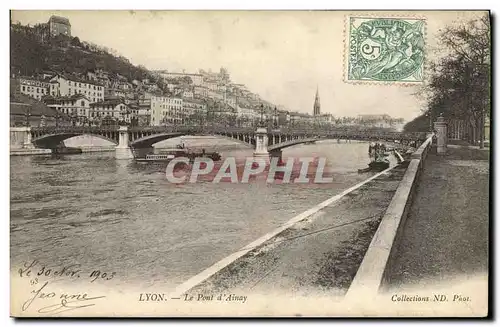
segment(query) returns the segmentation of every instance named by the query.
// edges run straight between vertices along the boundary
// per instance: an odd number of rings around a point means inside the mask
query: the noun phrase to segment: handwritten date
[[[18,271],[20,277],[26,277],[31,278],[44,277],[55,278],[57,277],[62,278],[77,279],[83,277],[88,277],[92,283],[93,282],[99,279],[104,280],[110,280],[114,278],[117,272],[107,272],[99,270],[94,270],[89,273],[85,274],[79,264],[73,264],[54,268],[48,267],[40,263],[36,259],[31,262],[25,262],[21,268]]]

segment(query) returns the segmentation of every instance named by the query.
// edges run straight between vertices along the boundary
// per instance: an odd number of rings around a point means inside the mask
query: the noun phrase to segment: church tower
[[[320,110],[320,101],[318,87],[317,89],[313,110],[313,115],[315,116],[319,116],[321,115]]]

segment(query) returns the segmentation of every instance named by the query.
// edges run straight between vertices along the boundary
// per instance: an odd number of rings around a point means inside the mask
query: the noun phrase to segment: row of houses
[[[313,123],[318,121],[317,117],[300,113],[291,113],[284,110],[274,110],[268,106],[261,114],[261,108],[257,106],[250,107],[245,105],[241,105],[234,101],[224,101],[217,99],[209,101],[188,96],[173,97],[157,96],[148,92],[137,98],[131,99],[117,96],[113,97],[103,97],[103,86],[84,82],[58,75],[41,81],[30,78],[19,78],[17,88],[19,93],[26,95],[43,102],[49,107],[70,118],[78,125],[87,124],[96,124],[105,119],[111,119],[128,123],[135,122],[140,125],[151,125],[155,126],[177,124],[197,124],[213,121],[237,120],[241,126],[252,126],[262,119],[269,121],[278,119],[280,125],[289,124]]]
[[[53,75],[43,75],[39,77],[28,77],[22,76],[17,78],[20,93],[33,97],[34,99],[41,100],[43,96],[64,97],[81,94],[85,96],[93,102],[104,101],[105,91],[103,85],[92,81],[80,79],[76,77],[59,74]]]

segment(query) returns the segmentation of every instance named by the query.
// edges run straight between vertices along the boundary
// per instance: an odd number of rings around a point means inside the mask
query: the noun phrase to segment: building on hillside
[[[123,120],[130,123],[139,125],[138,124],[138,120],[139,114],[140,109],[138,104],[136,103],[138,102],[132,102],[134,103],[127,104],[129,109],[126,113]]]
[[[58,35],[64,35],[70,37],[71,37],[71,25],[68,19],[64,17],[56,16],[51,16],[48,23],[50,32],[50,35],[54,37]]]
[[[133,85],[125,80],[115,80],[112,84],[112,88],[113,88],[125,91],[125,92],[133,90]]]
[[[69,96],[77,94],[81,94],[86,96],[90,101],[95,102],[104,101],[104,86],[94,81],[82,80],[75,77],[71,77],[65,76],[61,74],[57,74],[50,79],[51,84],[50,95],[55,96]]]
[[[127,94],[127,92],[123,90],[115,88],[105,88],[105,99],[116,98],[125,98]]]
[[[194,97],[194,93],[193,91],[188,89],[189,90],[183,90],[182,94],[182,98],[191,99],[195,98]]]
[[[161,96],[160,92],[148,92],[146,91],[139,95],[139,99],[142,100],[148,100],[150,103],[151,98],[154,96]]]
[[[141,126],[149,126],[151,123],[151,103],[150,99],[145,101],[139,101],[138,106],[137,119],[138,117],[138,125]]]
[[[217,92],[219,88],[219,86],[216,80],[206,80],[204,84],[210,91]]]
[[[164,79],[169,79],[186,77],[190,77],[194,85],[198,86],[203,85],[203,75],[199,74],[187,73],[180,73],[163,71],[159,71],[160,76]]]
[[[207,111],[207,106],[205,102],[198,99],[190,98],[192,99],[183,99],[182,105],[183,107],[184,122],[190,124],[202,124],[202,123],[206,117]]]
[[[47,106],[43,103],[23,94],[10,94],[10,126],[55,126],[70,125],[70,121],[67,115],[61,114],[54,109]]]
[[[172,91],[173,93],[175,89],[179,88],[179,84],[168,83],[167,86],[168,91],[172,93]]]
[[[260,112],[253,108],[249,108],[240,106],[236,106],[236,125],[240,127],[251,127],[256,126],[260,119]],[[262,118],[265,119],[265,113]]]
[[[137,104],[137,100],[134,96],[134,94],[132,94],[128,93],[125,98],[123,98],[124,103],[130,106],[132,104]]]
[[[223,101],[224,99],[224,94],[220,93],[216,91],[208,90],[208,98],[213,99],[219,101]]]
[[[226,94],[225,102],[232,107],[236,108],[238,103],[238,100],[236,96],[229,96]]]
[[[53,76],[57,74],[58,73],[53,71],[48,70],[42,71],[41,75],[40,73],[40,78],[42,79],[46,79],[51,80],[49,79],[53,77]]]
[[[111,81],[108,72],[101,69],[98,69],[94,71],[96,77],[96,81],[100,84],[106,87],[110,87],[111,85]]]
[[[138,100],[138,105],[146,106],[146,105],[150,107],[151,103],[151,100],[153,96],[155,96],[156,95],[152,95],[148,97],[144,96],[140,96]]]
[[[197,98],[207,98],[208,96],[208,88],[207,88],[203,86],[195,86],[194,89],[194,97]]]
[[[117,99],[111,99],[103,101],[91,103],[90,106],[90,119],[93,121],[99,121],[105,119],[111,119],[115,121],[124,121],[130,123],[132,116],[129,106],[124,103],[123,99]]]
[[[43,98],[43,102],[50,108],[56,109],[59,113],[67,115],[76,125],[83,125],[89,122],[91,117],[90,112],[90,105],[91,101],[85,95],[79,94],[74,94],[76,95],[58,97],[48,96]]]
[[[19,77],[17,80],[17,87],[20,93],[31,97],[35,99],[40,100],[45,96],[49,94],[50,84],[50,79],[39,79],[31,77]]]
[[[146,83],[144,84],[143,85],[143,89],[148,92],[156,93],[160,91],[161,91],[157,84],[155,83]]]
[[[218,83],[217,86],[217,91],[222,93],[227,92],[227,88],[225,84]]]
[[[185,115],[183,115],[183,98],[163,97],[155,97],[157,96],[151,98],[151,125],[156,126],[172,124],[180,124],[182,120]]]

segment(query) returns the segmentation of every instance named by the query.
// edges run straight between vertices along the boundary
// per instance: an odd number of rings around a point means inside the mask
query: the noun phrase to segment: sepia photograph
[[[486,318],[491,312],[489,300],[490,269],[491,49],[491,12],[483,11],[195,10],[10,10],[9,58],[10,126],[10,315],[17,318],[90,317],[432,317]]]

